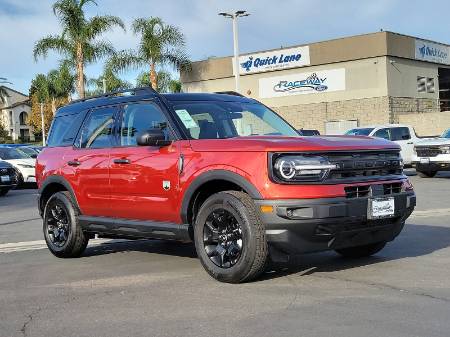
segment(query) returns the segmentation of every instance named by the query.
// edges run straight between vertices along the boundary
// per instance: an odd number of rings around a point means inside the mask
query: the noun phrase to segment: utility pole
[[[240,78],[239,55],[238,32],[237,18],[242,17],[249,16],[250,14],[243,10],[241,10],[234,13],[219,13],[219,15],[232,19],[233,27],[233,36],[234,58],[234,67],[235,87],[235,91],[240,94]]]

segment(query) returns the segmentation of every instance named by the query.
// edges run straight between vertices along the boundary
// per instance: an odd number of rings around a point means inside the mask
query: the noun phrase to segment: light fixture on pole
[[[242,17],[249,16],[250,14],[243,10],[239,10],[234,13],[224,13],[226,12],[219,13],[219,15],[232,19],[233,25],[233,33],[234,55],[234,65],[235,87],[235,91],[240,94],[239,76],[240,78],[239,55],[238,37],[238,33],[237,18]]]

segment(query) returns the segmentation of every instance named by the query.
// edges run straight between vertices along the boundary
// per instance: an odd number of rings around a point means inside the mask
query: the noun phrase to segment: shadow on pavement
[[[286,264],[278,264],[269,266],[265,274],[256,281],[259,282],[297,273],[310,274],[317,272],[331,272],[365,266],[378,263],[406,258],[423,256],[445,248],[450,247],[450,228],[440,226],[407,224],[403,232],[398,237],[375,256],[357,259],[350,259],[344,258],[331,251],[321,253],[292,256],[290,262]],[[161,254],[179,257],[197,258],[193,243],[181,243],[172,241],[150,240],[138,240],[119,243],[104,244],[99,246],[88,247],[83,258],[88,258],[101,255],[133,251],[155,254]]]

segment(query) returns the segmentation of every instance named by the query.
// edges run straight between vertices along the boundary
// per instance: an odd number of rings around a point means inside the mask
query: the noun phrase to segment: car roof
[[[385,124],[381,125],[371,125],[363,126],[352,128],[351,129],[351,130],[356,129],[366,129],[370,128],[374,129],[381,128],[386,128],[401,127],[405,127],[409,128],[409,126],[408,125],[400,124]]]
[[[102,96],[93,97],[75,101],[58,109],[55,117],[76,114],[87,109],[114,104],[118,104],[141,100],[149,99],[157,97],[161,97],[169,102],[190,101],[223,101],[247,103],[255,102],[254,100],[246,97],[234,94],[210,93],[170,93],[160,94],[148,88],[138,88],[134,94],[133,91],[125,91],[123,92],[106,94]],[[132,94],[124,95],[129,92],[133,93]]]

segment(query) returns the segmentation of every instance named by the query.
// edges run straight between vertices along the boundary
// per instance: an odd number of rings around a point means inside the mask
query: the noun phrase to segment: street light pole
[[[233,35],[234,57],[234,67],[235,87],[235,91],[240,94],[240,77],[239,56],[238,33],[238,28],[237,19],[240,17],[249,16],[250,14],[245,11],[241,10],[234,13],[219,13],[219,15],[232,19],[233,27]]]
[[[42,134],[42,144],[45,148],[46,145],[45,138],[45,133],[44,116],[44,103],[40,103],[41,122]]]

